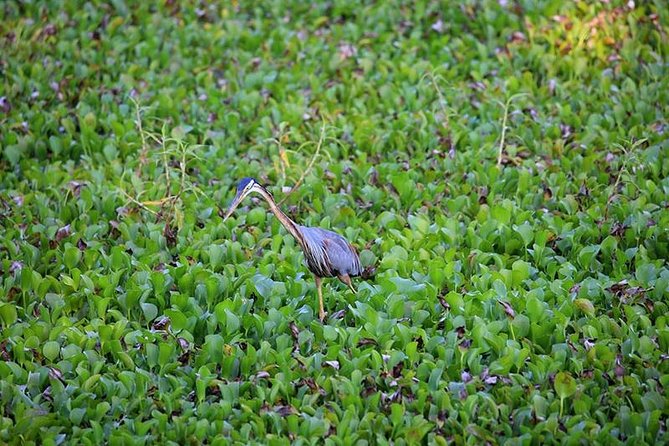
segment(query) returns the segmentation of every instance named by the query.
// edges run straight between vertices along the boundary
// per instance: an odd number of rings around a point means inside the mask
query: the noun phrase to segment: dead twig
[[[157,212],[150,208],[142,202],[133,197],[124,190],[121,183],[119,187],[120,192],[129,200],[136,205],[152,214],[156,216],[158,215],[158,212]]]

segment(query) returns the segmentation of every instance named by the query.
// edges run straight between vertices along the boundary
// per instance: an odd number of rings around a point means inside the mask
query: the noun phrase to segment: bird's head
[[[230,216],[243,200],[244,198],[252,192],[260,192],[258,193],[266,192],[266,189],[255,179],[250,177],[246,177],[241,179],[237,186],[237,192],[235,197],[229,207],[225,215],[224,221],[228,219]]]

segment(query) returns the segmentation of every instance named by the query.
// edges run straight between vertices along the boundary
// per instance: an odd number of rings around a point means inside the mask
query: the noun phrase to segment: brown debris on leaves
[[[504,309],[506,316],[511,319],[515,318],[516,314],[514,310],[509,303],[501,300],[497,300],[497,301]]]
[[[177,227],[172,225],[168,222],[166,222],[165,225],[163,234],[165,238],[168,247],[172,247],[176,246],[178,238],[178,231]]]
[[[60,243],[63,239],[69,237],[71,234],[71,226],[68,224],[58,229],[55,235],[55,238],[56,242]]]
[[[169,317],[165,316],[161,316],[154,321],[152,325],[152,329],[156,331],[164,331],[168,329],[170,325],[170,321]]]
[[[348,43],[341,43],[338,48],[340,61],[343,61],[356,55],[357,55],[357,50],[352,44]]]
[[[370,279],[374,277],[376,273],[376,266],[374,265],[370,265],[366,267],[365,267],[361,273],[361,278],[366,279]]]
[[[630,286],[627,280],[623,280],[619,282],[610,286],[608,289],[611,293],[625,303],[631,298],[635,298],[639,296],[644,296],[646,291],[644,288],[636,286]]]

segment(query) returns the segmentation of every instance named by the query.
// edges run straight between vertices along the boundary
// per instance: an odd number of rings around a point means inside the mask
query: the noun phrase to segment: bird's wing
[[[358,254],[348,241],[338,234],[330,231],[319,228],[300,227],[311,250],[317,253],[315,257],[321,264],[319,266],[321,270],[327,270],[331,276],[342,275],[358,276],[362,271],[360,266]],[[325,266],[320,262],[326,262]]]

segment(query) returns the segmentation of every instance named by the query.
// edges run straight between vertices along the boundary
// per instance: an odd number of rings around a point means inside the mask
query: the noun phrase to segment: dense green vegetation
[[[477,1],[420,3],[331,1],[313,5],[300,2],[138,2],[4,1],[0,11],[0,444],[190,444],[211,443],[442,444],[667,443],[669,371],[669,64],[669,9],[666,2]],[[336,230],[354,243],[374,278],[356,280],[357,296],[336,280],[325,281],[326,322],[318,322],[316,288],[297,245],[260,201],[251,199],[225,224],[219,216],[243,176],[260,178],[297,222]]]

